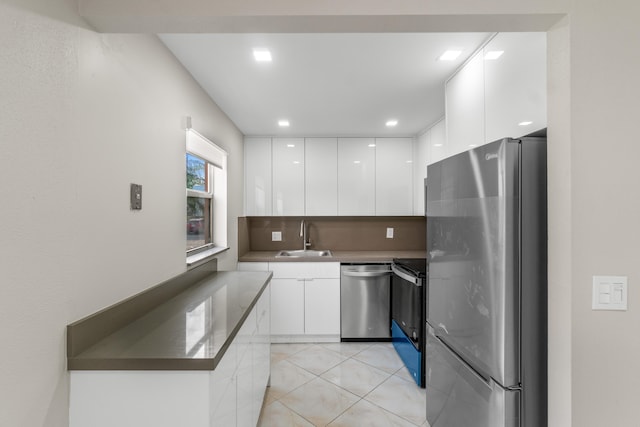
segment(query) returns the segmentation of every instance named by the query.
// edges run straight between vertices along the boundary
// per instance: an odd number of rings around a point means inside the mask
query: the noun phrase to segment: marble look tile
[[[302,417],[279,402],[277,401],[271,404],[266,406],[263,410],[257,426],[260,427],[271,427],[275,426],[282,427],[313,427],[313,424],[309,422]]]
[[[272,363],[276,363],[287,358],[292,355],[296,353],[309,348],[309,344],[300,344],[296,343],[290,344],[281,344],[277,343],[275,344],[271,344],[271,359]]]
[[[405,366],[403,366],[394,373],[394,377],[395,376],[402,379],[407,381],[415,385],[416,383],[412,375]]]
[[[289,357],[287,360],[317,375],[319,375],[334,367],[346,359],[347,358],[333,351],[324,348],[320,346],[314,346],[299,352]]]
[[[325,426],[348,408],[358,401],[359,397],[321,378],[317,378],[312,381],[305,384],[280,399],[280,402],[298,414],[299,414],[316,426]]]
[[[364,396],[388,378],[390,374],[371,366],[353,359],[348,359],[321,375],[321,377],[359,396]]]
[[[284,360],[272,365],[271,370],[271,385],[268,391],[268,397],[276,400],[300,386],[316,378],[316,376],[304,369],[294,364],[287,360]]]
[[[350,427],[357,426],[380,427],[416,427],[414,424],[375,405],[365,400],[360,400],[328,425],[331,427]]]
[[[392,376],[384,382],[365,397],[366,400],[383,408],[417,425],[422,425],[426,419],[426,396],[425,389],[419,388],[415,383],[408,387],[408,382],[396,376]]]
[[[391,343],[375,344],[355,355],[354,358],[391,374],[397,372],[404,364]]]
[[[342,342],[340,343],[325,343],[321,344],[322,347],[336,352],[346,357],[351,357],[360,352],[370,347],[373,343],[361,342]]]

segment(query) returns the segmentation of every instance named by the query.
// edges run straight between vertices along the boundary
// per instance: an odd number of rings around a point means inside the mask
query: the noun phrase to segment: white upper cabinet
[[[484,114],[484,81],[483,56],[479,52],[465,66],[445,84],[445,100],[447,143],[448,141],[447,154],[451,155],[465,151],[472,147],[481,145],[485,142],[484,123],[485,119]]]
[[[446,137],[447,141],[445,157],[467,150],[473,147],[507,137],[517,138],[547,127],[546,106],[546,33],[499,33],[460,70],[445,85],[446,113]],[[431,156],[429,162],[432,163],[439,156]]]
[[[375,214],[382,216],[400,216],[413,214],[413,138],[375,138],[375,156],[376,160],[375,175]]]
[[[338,138],[338,215],[375,215],[375,142],[374,138]]]
[[[547,126],[546,111],[546,33],[499,33],[484,47],[485,109],[485,142],[490,142],[506,137],[517,138]],[[498,58],[491,59],[486,55],[490,53],[502,52]]]
[[[271,142],[271,138],[261,138],[247,137],[244,141],[245,175],[245,214],[248,216],[272,216],[272,189],[271,185],[272,181]]]
[[[338,212],[338,157],[337,138],[305,138],[305,214],[308,216],[336,216]]]
[[[448,156],[445,120],[441,120],[429,129],[430,136],[427,151],[428,164],[434,163],[443,159]]]
[[[272,163],[273,189],[273,216],[301,216],[305,214],[304,209],[304,150],[304,138],[273,138],[272,142],[273,158]]]
[[[415,138],[413,145],[413,189],[414,193],[413,200],[414,210],[413,215],[425,215],[424,204],[424,180],[426,177],[428,158],[428,152],[431,136],[431,130],[429,129]]]

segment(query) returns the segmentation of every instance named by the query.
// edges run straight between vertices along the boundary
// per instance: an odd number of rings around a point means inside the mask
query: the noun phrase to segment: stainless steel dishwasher
[[[391,340],[390,303],[390,277],[392,272],[389,264],[341,264],[341,341],[387,341]]]

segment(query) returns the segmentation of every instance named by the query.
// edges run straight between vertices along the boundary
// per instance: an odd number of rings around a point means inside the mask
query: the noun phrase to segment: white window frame
[[[212,243],[186,252],[187,265],[191,266],[207,259],[223,251],[228,249],[227,222],[227,152],[214,143],[191,128],[187,128],[185,157],[189,153],[206,161],[209,165],[209,192],[186,189],[186,196],[189,196],[212,198],[212,210],[213,221],[211,221]],[[185,198],[185,221],[186,225],[186,197]]]

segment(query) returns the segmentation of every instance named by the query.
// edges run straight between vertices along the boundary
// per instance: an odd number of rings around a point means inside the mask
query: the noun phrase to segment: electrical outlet
[[[394,228],[390,228],[390,227],[386,229],[386,238],[392,239],[394,236]]]
[[[280,231],[276,231],[272,232],[272,241],[282,241],[282,232]]]

